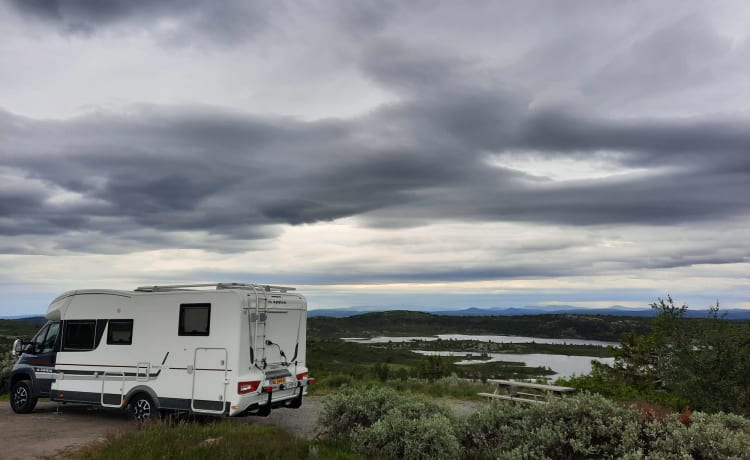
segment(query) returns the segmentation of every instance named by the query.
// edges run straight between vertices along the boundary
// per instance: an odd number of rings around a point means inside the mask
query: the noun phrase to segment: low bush
[[[376,386],[363,389],[345,389],[339,393],[330,396],[326,401],[318,423],[324,427],[327,435],[331,440],[350,442],[352,450],[366,457],[393,459],[451,459],[459,457],[459,444],[454,432],[453,414],[447,406],[421,395],[399,392],[389,387]]]
[[[437,460],[449,460],[460,458],[460,445],[453,431],[453,427],[450,419],[439,413],[428,414],[423,413],[416,417],[408,411],[394,409],[372,425],[367,427],[361,426],[355,429],[352,434],[352,449],[365,457],[371,457],[391,459]]]
[[[326,401],[320,422],[333,440],[351,443],[351,449],[367,458],[410,459],[445,458],[492,459],[586,459],[613,458],[636,459],[750,459],[750,420],[740,416],[722,413],[708,414],[686,410],[681,414],[667,411],[664,407],[645,404],[628,406],[613,402],[601,396],[586,393],[546,404],[516,405],[500,402],[493,403],[458,421],[446,406],[417,395],[397,392],[387,387],[372,387],[364,390],[349,389],[332,396]]]
[[[362,389],[345,388],[339,392],[330,396],[326,400],[319,419],[320,424],[329,438],[337,440],[349,440],[354,430],[362,427],[366,428],[371,426],[382,419],[393,410],[398,409],[399,413],[407,417],[418,419],[427,414],[439,414],[449,419],[453,415],[448,407],[423,396],[409,393],[401,393],[391,388],[380,386],[373,386]]]
[[[488,457],[513,457],[517,455],[556,459],[579,458],[610,458],[622,456],[630,446],[625,438],[638,438],[628,431],[628,423],[639,415],[636,411],[618,406],[601,397],[587,395],[579,398],[571,398],[543,405],[526,406],[495,403],[476,412],[468,418],[459,436],[468,456],[481,458]]]
[[[639,459],[646,457],[653,459],[695,458],[708,459],[750,459],[750,421],[741,417],[724,414],[669,414],[663,417],[653,412],[620,405],[597,395],[584,394],[580,396],[543,405],[523,406],[497,403],[478,411],[469,417],[458,435],[467,458],[529,458],[552,459],[617,458]]]

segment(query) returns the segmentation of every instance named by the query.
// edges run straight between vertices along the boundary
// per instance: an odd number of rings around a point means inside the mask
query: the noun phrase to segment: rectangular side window
[[[109,320],[107,338],[107,345],[132,345],[133,319],[129,319],[127,320]]]
[[[208,336],[210,328],[210,314],[211,304],[207,303],[198,303],[194,304],[181,304],[180,309],[178,335],[183,336]]]
[[[95,349],[96,329],[96,320],[71,320],[65,321],[63,339],[63,351],[86,351]]]

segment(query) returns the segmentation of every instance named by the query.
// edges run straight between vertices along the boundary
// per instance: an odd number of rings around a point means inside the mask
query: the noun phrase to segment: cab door
[[[31,342],[27,347],[23,356],[19,363],[28,365],[33,367],[37,376],[36,381],[37,386],[36,390],[40,396],[48,396],[53,379],[44,377],[50,377],[54,371],[57,351],[59,351],[59,340],[60,322],[56,321],[54,322],[48,322],[34,337]]]

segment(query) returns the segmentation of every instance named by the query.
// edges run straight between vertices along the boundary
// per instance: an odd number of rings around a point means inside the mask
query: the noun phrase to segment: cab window
[[[49,328],[46,335],[42,348],[41,352],[46,353],[54,351],[56,341],[59,333],[60,327],[60,322],[54,322],[49,324]]]
[[[60,326],[60,322],[48,322],[34,337],[32,340],[33,349],[29,350],[34,353],[46,353],[54,351],[56,340],[59,333]]]

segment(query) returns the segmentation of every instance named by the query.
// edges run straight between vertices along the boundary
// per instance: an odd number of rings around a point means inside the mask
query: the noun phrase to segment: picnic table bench
[[[493,393],[477,393],[481,396],[487,397],[489,399],[517,401],[533,403],[545,403],[549,401],[550,397],[555,397],[562,398],[564,394],[575,392],[576,388],[568,387],[507,380],[488,379],[487,382],[495,385],[495,389]]]

